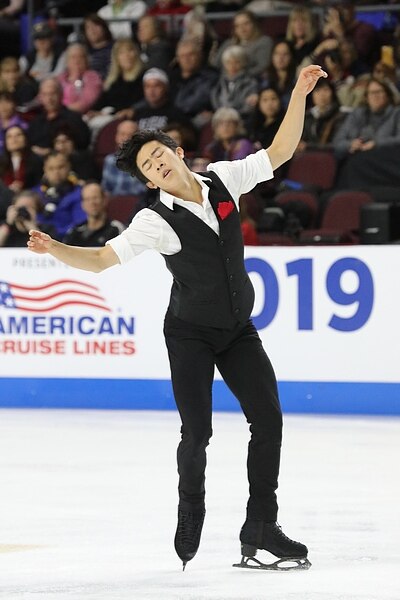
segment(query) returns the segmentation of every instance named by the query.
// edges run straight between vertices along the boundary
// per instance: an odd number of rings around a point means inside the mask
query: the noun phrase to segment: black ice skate
[[[176,551],[183,563],[183,571],[187,563],[190,560],[194,557],[198,549],[205,515],[205,510],[197,512],[192,512],[178,508],[178,523],[174,542]]]
[[[308,551],[307,547],[303,544],[292,540],[285,535],[278,523],[272,522],[251,520],[247,519],[242,528],[240,534],[242,559],[240,563],[232,565],[236,567],[265,570],[287,571],[292,570],[309,569],[311,564],[307,557]],[[255,558],[258,549],[265,550],[278,557],[277,561],[267,564],[263,563]]]

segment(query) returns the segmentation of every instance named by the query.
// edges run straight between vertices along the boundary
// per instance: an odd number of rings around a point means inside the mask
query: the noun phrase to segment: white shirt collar
[[[182,200],[161,189],[160,190],[160,201],[169,209],[173,210],[173,205],[175,200]],[[212,179],[209,177],[200,175],[194,172],[191,172],[195,178],[200,184],[203,190],[205,186],[204,181],[209,181]]]

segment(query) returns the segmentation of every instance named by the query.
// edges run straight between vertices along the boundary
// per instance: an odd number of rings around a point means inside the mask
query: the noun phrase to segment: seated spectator
[[[52,147],[52,140],[57,130],[62,126],[68,124],[72,131],[75,137],[77,149],[86,149],[90,141],[90,133],[88,128],[78,113],[69,109],[62,104],[62,89],[58,80],[54,77],[45,79],[40,83],[39,98],[41,109],[38,115],[30,122],[28,130],[28,137],[32,146],[32,150],[40,156],[44,156],[48,154]]]
[[[5,130],[14,125],[19,125],[22,129],[26,129],[28,126],[25,120],[17,113],[15,100],[13,95],[9,92],[0,92],[0,154],[2,154],[4,147],[4,136]]]
[[[113,19],[121,19],[121,22],[109,21],[109,27],[114,39],[129,38],[132,36],[132,29],[131,22],[136,21],[146,12],[147,6],[143,0],[108,0],[107,4],[99,9],[97,13],[100,17],[106,21]]]
[[[243,117],[249,114],[257,103],[258,95],[258,82],[254,77],[248,74],[247,67],[247,55],[244,49],[240,46],[230,46],[223,51],[222,58],[223,71],[217,82],[213,87],[211,91],[211,103],[214,110],[223,107],[230,107],[236,109],[240,114]]]
[[[111,59],[111,53],[114,41],[107,22],[94,12],[86,15],[83,21],[83,26],[84,42],[88,51],[88,66],[90,70],[96,71],[103,81],[106,77],[109,70]]]
[[[282,105],[281,99],[275,88],[264,88],[259,94],[257,105],[249,115],[248,122],[248,127],[249,137],[253,143],[256,149],[267,148],[270,146],[281,123],[285,114]]]
[[[189,118],[184,115],[181,110],[175,107],[170,96],[168,75],[163,71],[155,68],[146,71],[143,77],[143,86],[144,100],[138,103],[129,109],[120,113],[125,114],[127,118],[134,118],[138,125],[139,129],[163,129],[171,122],[182,124],[192,131],[195,137],[196,133]],[[192,150],[195,148],[187,148],[186,150]]]
[[[163,130],[166,133],[173,139],[175,140],[178,145],[184,149],[189,148],[194,148],[196,145],[196,138],[193,134],[192,130],[187,128],[186,126],[179,123],[170,122]],[[186,158],[190,157],[188,153],[185,154]]]
[[[203,62],[203,56],[201,47],[196,40],[182,39],[178,44],[176,50],[176,56],[177,66],[171,71],[170,78],[170,86],[174,95],[173,100],[174,105],[190,118],[195,126],[199,128],[210,120],[212,107],[210,97],[211,91],[217,83],[219,75],[217,71],[208,67],[202,66]]]
[[[213,64],[221,69],[222,58],[222,54],[227,47],[234,45],[241,45],[245,50],[248,57],[248,65],[247,70],[250,75],[259,76],[268,66],[270,62],[273,42],[269,36],[263,35],[259,25],[257,17],[250,10],[241,10],[234,15],[233,24],[233,35],[222,44],[213,60]]]
[[[340,160],[353,154],[370,150],[374,148],[379,148],[400,145],[400,109],[395,106],[392,90],[385,82],[371,78],[366,89],[366,101],[365,105],[354,109],[340,126],[333,139],[333,146],[336,155]]]
[[[81,186],[78,185],[76,176],[71,173],[71,167],[68,158],[63,154],[53,151],[44,158],[44,174],[40,185],[34,188],[40,195],[43,207],[43,211],[37,218],[42,225],[51,226],[55,229],[57,239],[61,240],[68,230],[74,226],[80,224],[86,220],[86,215],[81,206]]]
[[[286,41],[278,41],[273,47],[270,64],[263,75],[262,80],[262,87],[274,87],[280,95],[283,107],[286,109],[295,83],[296,71],[296,65],[293,50],[291,44]]]
[[[107,198],[100,184],[96,182],[87,182],[82,188],[81,192],[82,196],[82,208],[86,215],[86,220],[81,224],[71,228],[66,234],[63,239],[64,243],[74,246],[87,247],[102,247],[109,240],[117,236],[125,229],[122,223],[116,220],[109,220],[107,216]]]
[[[36,81],[26,75],[22,74],[19,65],[18,59],[13,57],[5,57],[0,63],[0,91],[7,91],[13,94],[18,108],[21,109],[28,107],[32,102],[36,96],[38,91],[38,85]]]
[[[19,63],[21,71],[38,82],[51,75],[57,75],[63,71],[65,67],[65,57],[63,47],[56,38],[54,29],[46,22],[42,21],[33,25],[32,32],[32,37],[33,47],[24,55],[20,56]]]
[[[26,247],[29,236],[29,230],[34,229],[38,229],[50,234],[54,235],[53,229],[42,228],[38,221],[38,215],[41,210],[41,200],[38,194],[29,190],[23,190],[14,196],[12,203],[7,210],[5,220],[0,225],[0,247]]]
[[[319,41],[320,37],[314,16],[309,7],[302,5],[296,5],[291,10],[289,14],[288,23],[286,33],[286,38],[290,43],[293,49],[294,57],[296,65],[299,66],[308,55],[313,52]]]
[[[356,18],[355,2],[351,0],[343,0],[335,6],[329,8],[327,14],[323,29],[323,38],[335,38],[339,44],[346,38],[352,40],[357,51],[359,59],[365,64],[370,67],[377,56],[377,36],[375,28],[370,24]]]
[[[212,120],[213,135],[214,139],[211,143],[207,145],[204,151],[204,155],[212,162],[223,160],[235,160],[244,158],[255,151],[252,142],[246,138],[242,120],[238,111],[233,108],[227,108],[221,107],[214,114]]]
[[[301,151],[317,149],[326,149],[332,147],[332,139],[343,121],[345,115],[342,111],[336,95],[335,89],[332,83],[326,79],[320,79],[311,94],[313,106],[306,111],[304,127],[302,137],[297,149],[297,151]]]
[[[18,192],[26,188],[30,188],[37,184],[40,180],[42,175],[42,162],[38,156],[31,151],[27,137],[26,131],[18,125],[13,125],[6,130],[5,135],[5,145],[3,154],[0,159],[0,172],[1,180],[14,192]]]
[[[56,130],[52,142],[52,147],[55,151],[65,155],[70,162],[72,171],[78,178],[78,182],[81,186],[85,181],[93,179],[98,179],[99,175],[92,153],[88,150],[81,150],[77,149],[76,139],[73,130],[67,125],[65,125]]]
[[[86,49],[82,44],[75,43],[70,45],[66,51],[66,69],[58,76],[63,92],[62,102],[66,107],[79,113],[84,114],[93,106],[99,97],[102,91],[102,80],[96,71],[89,69],[89,61]]]
[[[163,29],[162,24],[156,17],[147,14],[141,17],[138,22],[136,35],[140,51],[140,57],[146,69],[157,67],[165,71],[169,68],[170,64],[174,57],[173,46],[166,36]]]
[[[200,47],[202,52],[203,66],[210,66],[215,55],[218,49],[218,36],[211,22],[200,6],[195,5],[192,10],[185,15],[182,22],[182,38],[195,40]]]
[[[130,106],[143,98],[143,87],[142,82],[143,64],[140,58],[138,48],[131,39],[120,39],[115,42],[112,51],[112,55],[110,69],[104,84],[104,88],[102,93],[92,109],[86,115],[89,126],[93,132],[97,132],[114,118],[123,118],[126,110],[127,113],[131,114]]]
[[[113,153],[106,156],[104,160],[101,184],[104,191],[110,195],[126,195],[143,196],[148,189],[143,182],[127,173],[122,171],[116,167],[116,155]],[[132,135],[138,131],[138,127],[136,122],[129,120],[124,120],[119,123],[116,131],[115,140],[115,148],[116,150],[125,142],[132,137]]]

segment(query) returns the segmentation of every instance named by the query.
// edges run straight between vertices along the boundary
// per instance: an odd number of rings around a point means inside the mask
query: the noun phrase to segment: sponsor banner
[[[161,257],[155,253],[144,253],[127,265],[114,267],[100,274],[89,273],[68,267],[48,255],[34,255],[23,249],[1,249],[0,257],[0,378],[31,378],[161,380],[169,380],[169,367],[162,333],[163,319],[168,302],[171,277]],[[396,246],[343,246],[339,247],[254,247],[246,249],[246,265],[256,290],[253,319],[281,382],[306,382],[400,384],[398,357],[400,353],[400,288],[399,284],[400,256]]]

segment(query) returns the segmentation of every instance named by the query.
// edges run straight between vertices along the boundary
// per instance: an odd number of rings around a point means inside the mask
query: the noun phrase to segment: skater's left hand
[[[305,96],[311,92],[314,88],[319,78],[322,77],[326,78],[329,75],[318,65],[310,65],[301,69],[299,76],[293,91],[296,93],[301,94]]]

